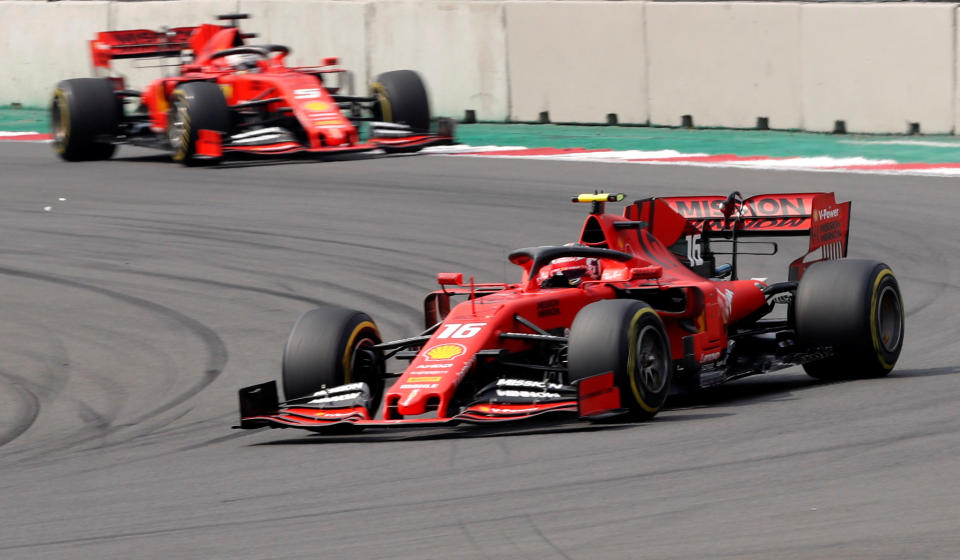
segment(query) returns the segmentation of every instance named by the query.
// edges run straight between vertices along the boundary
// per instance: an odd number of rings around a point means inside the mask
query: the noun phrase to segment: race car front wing
[[[619,389],[615,385],[612,371],[580,380],[571,386],[551,389],[560,394],[560,398],[537,399],[537,393],[528,391],[514,391],[512,398],[496,398],[497,391],[483,390],[478,395],[480,399],[464,407],[459,413],[445,417],[390,419],[374,419],[368,408],[370,393],[365,383],[356,383],[319,391],[311,396],[284,402],[279,401],[276,381],[272,381],[239,389],[240,423],[236,428],[253,429],[265,427],[278,428],[296,428],[320,432],[337,426],[380,427],[431,427],[464,423],[494,423],[524,420],[547,415],[564,415],[589,420],[595,420],[621,414]]]

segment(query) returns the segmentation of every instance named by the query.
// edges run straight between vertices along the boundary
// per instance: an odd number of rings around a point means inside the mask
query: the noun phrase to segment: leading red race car
[[[246,44],[255,35],[241,32],[235,22],[246,14],[230,14],[217,17],[232,23],[221,25],[206,24],[158,31],[132,30],[102,32],[90,43],[95,70],[108,71],[112,59],[179,57],[179,73],[153,81],[142,91],[126,89],[123,77],[81,78],[61,81],[55,89],[51,109],[54,149],[67,161],[109,159],[121,143],[169,150],[174,160],[187,164],[216,163],[229,154],[278,155],[384,150],[390,152],[415,151],[429,145],[452,143],[454,124],[451,119],[438,119],[436,134],[430,133],[431,119],[426,89],[418,74],[407,69],[387,72],[377,77],[368,96],[346,95],[337,78],[345,74],[335,57],[325,58],[315,67],[288,67],[284,59],[291,49],[277,44]],[[367,122],[368,136],[362,139],[360,122]]]
[[[901,350],[904,334],[904,312],[898,283],[889,266],[873,260],[846,260],[851,202],[836,203],[833,193],[757,195],[744,200],[736,192],[728,196],[653,197],[630,204],[622,215],[606,213],[604,204],[622,199],[623,195],[593,194],[573,198],[593,205],[575,244],[519,249],[508,258],[524,270],[519,284],[476,284],[457,274],[439,274],[440,288],[425,299],[425,331],[418,336],[384,343],[373,320],[363,312],[335,307],[319,308],[302,314],[289,337],[283,354],[282,381],[286,401],[281,403],[273,381],[240,390],[240,428],[292,427],[310,430],[511,421],[547,414],[567,414],[591,420],[618,415],[647,420],[660,411],[672,390],[705,388],[746,376],[798,365],[815,378],[834,379],[884,376],[893,369]],[[738,277],[738,254],[775,254],[779,244],[754,237],[809,236],[808,251],[789,265],[788,281],[774,283]],[[386,372],[387,358],[409,361],[399,374]],[[385,391],[385,381],[393,376],[398,379]],[[718,265],[717,255],[730,260]]]

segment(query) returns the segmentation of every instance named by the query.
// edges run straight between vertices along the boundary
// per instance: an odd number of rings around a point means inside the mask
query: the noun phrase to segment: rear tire
[[[632,300],[604,300],[587,305],[577,315],[570,329],[568,352],[568,374],[570,383],[595,375],[612,371],[620,394],[622,408],[627,409],[633,419],[641,420],[650,419],[658,413],[667,399],[674,371],[668,335],[657,312],[644,302]]]
[[[409,125],[414,132],[421,133],[430,132],[430,109],[426,89],[420,75],[410,70],[397,70],[380,74],[371,85],[372,95],[378,99],[374,107],[375,118],[382,121]]]
[[[203,129],[212,130],[225,134],[229,131],[230,121],[230,112],[225,98],[218,85],[211,82],[188,82],[177,87],[172,94],[168,119],[167,135],[172,151],[173,160],[188,166],[211,165],[218,163],[221,158],[200,158],[196,156],[196,147],[199,131]]]
[[[354,382],[366,382],[370,390],[372,402],[370,413],[375,414],[383,391],[384,375],[384,359],[378,351],[374,363],[364,363],[363,357],[357,354],[358,349],[380,343],[381,337],[373,320],[366,313],[338,307],[324,307],[306,311],[297,321],[286,343],[283,355],[282,378],[284,393],[287,400],[311,395],[324,387],[330,388]]]
[[[892,370],[901,352],[904,335],[904,309],[898,283],[889,265],[873,260],[837,260],[817,263],[805,272],[798,287],[795,302],[795,318],[798,337],[802,344],[813,347],[830,345],[834,350],[834,356],[802,365],[807,374],[817,379],[832,380],[883,377]]]
[[[122,116],[122,107],[121,102],[114,92],[113,85],[109,79],[97,78],[78,78],[59,82],[55,89],[51,105],[51,130],[54,136],[53,145],[55,150],[61,158],[67,161],[88,161],[109,159],[115,153],[116,145],[103,139],[116,136]]]

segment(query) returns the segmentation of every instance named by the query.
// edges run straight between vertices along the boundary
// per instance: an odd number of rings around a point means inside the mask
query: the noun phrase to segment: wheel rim
[[[640,332],[637,339],[636,354],[636,374],[639,382],[649,393],[660,393],[666,385],[668,378],[668,367],[664,341],[658,329],[648,324]]]
[[[181,101],[177,100],[172,104],[168,120],[167,135],[169,144],[174,151],[178,152],[183,148],[184,136],[186,129],[186,118],[187,108]]]
[[[888,285],[883,288],[880,293],[876,312],[877,316],[877,333],[880,344],[885,351],[892,353],[898,349],[900,343],[902,330],[902,312],[900,299],[895,289]]]
[[[351,382],[362,381],[367,382],[368,386],[370,384],[368,379],[356,379],[356,367],[359,350],[362,348],[369,347],[378,343],[370,337],[366,337],[359,340],[355,345],[352,351],[350,361],[350,374]]]

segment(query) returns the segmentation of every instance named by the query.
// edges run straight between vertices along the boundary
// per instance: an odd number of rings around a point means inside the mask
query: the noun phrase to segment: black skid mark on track
[[[162,279],[193,283],[210,286],[267,295],[311,304],[319,306],[330,304],[326,301],[290,292],[241,284],[167,273],[138,271],[126,269],[121,267],[110,267],[114,271],[151,278]]]
[[[382,244],[357,242],[350,239],[341,239],[333,237],[319,237],[266,230],[209,225],[201,226],[194,222],[175,222],[164,220],[137,218],[130,218],[93,213],[88,215],[125,228],[154,233],[175,234],[193,239],[202,238],[234,244],[247,245],[252,243],[231,236],[228,234],[240,234],[291,241],[301,241],[333,248],[352,250],[357,249],[415,258],[423,258],[423,250],[406,250],[401,247],[393,247]],[[457,243],[453,237],[446,238],[440,237],[430,239],[433,252],[440,255],[438,248],[450,248],[457,252],[476,247],[470,238]],[[295,248],[284,245],[261,243],[262,247],[322,256],[330,255],[330,251],[313,249]],[[459,260],[439,260],[438,264],[445,266],[463,266]],[[419,242],[417,240],[404,237],[391,236],[391,241]],[[152,228],[141,226],[145,223],[159,224]],[[381,264],[380,260],[368,259],[371,264]],[[228,235],[212,235],[207,232],[223,232]],[[415,267],[409,271],[419,271]],[[46,229],[41,232],[49,233]],[[350,253],[355,256],[355,252]]]
[[[114,427],[111,431],[116,431],[173,409],[201,391],[218,377],[227,363],[228,353],[225,344],[215,331],[195,319],[177,311],[157,303],[134,296],[68,279],[36,272],[0,267],[0,274],[46,282],[87,291],[130,304],[134,306],[171,319],[182,325],[202,341],[207,351],[207,361],[201,378],[185,390],[132,420],[123,426]]]

